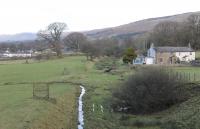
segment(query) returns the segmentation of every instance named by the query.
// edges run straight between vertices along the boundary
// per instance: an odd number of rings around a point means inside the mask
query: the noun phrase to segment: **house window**
[[[163,58],[159,58],[159,62],[162,63],[163,62]]]
[[[192,52],[190,52],[190,55],[192,55]]]

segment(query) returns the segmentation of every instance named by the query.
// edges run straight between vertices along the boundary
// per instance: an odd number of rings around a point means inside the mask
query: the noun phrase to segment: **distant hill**
[[[147,32],[153,31],[151,30],[159,23],[165,21],[169,21],[182,22],[186,20],[190,15],[195,14],[200,14],[200,12],[189,12],[191,13],[187,13],[175,15],[162,17],[154,18],[147,19],[134,22],[128,24],[122,25],[116,27],[112,27],[103,29],[99,29],[85,32],[85,34],[89,37],[93,39],[109,37],[113,37],[122,38],[132,36],[136,36],[144,34]]]
[[[148,32],[152,31],[153,28],[159,23],[165,21],[171,21],[182,22],[186,20],[190,15],[195,14],[200,14],[200,12],[189,12],[191,13],[187,13],[169,16],[155,18],[151,18],[138,21],[123,25],[119,25],[121,26],[107,28],[94,30],[82,32],[85,33],[89,38],[94,39],[110,37],[122,38],[140,36]],[[18,33],[20,34],[10,35],[0,35],[0,42],[11,41],[20,41],[31,40],[35,40],[37,37],[35,33]]]
[[[0,35],[0,42],[6,42],[19,41],[34,40],[37,38],[36,34],[34,33],[18,33],[20,34],[10,35]]]

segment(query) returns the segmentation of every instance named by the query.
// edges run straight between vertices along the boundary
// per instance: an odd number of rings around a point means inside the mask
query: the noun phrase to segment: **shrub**
[[[133,48],[129,48],[125,51],[122,61],[123,59],[123,63],[127,64],[130,63],[132,64],[134,58],[135,59],[137,56]]]
[[[115,69],[118,65],[117,59],[115,58],[106,57],[102,59],[95,64],[96,69],[100,70],[104,70],[110,68]]]
[[[187,99],[187,96],[184,89],[181,87],[183,83],[183,82],[179,80],[174,77],[169,77],[169,71],[167,68],[153,67],[147,67],[142,69],[142,68],[137,70],[134,75],[133,75],[121,86],[119,88],[114,90],[113,95],[113,102],[111,106],[112,106],[115,111],[120,111],[129,112],[135,114],[140,114],[151,113],[164,110],[175,104],[183,101]]]

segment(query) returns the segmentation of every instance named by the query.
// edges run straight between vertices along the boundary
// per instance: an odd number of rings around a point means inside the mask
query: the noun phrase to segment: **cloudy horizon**
[[[34,33],[41,29],[45,28],[49,24],[56,21],[61,22],[65,22],[68,27],[68,31],[83,31],[110,27],[117,26],[125,24],[144,19],[158,17],[180,14],[183,13],[200,11],[198,6],[200,2],[196,0],[185,1],[177,0],[170,0],[166,1],[154,0],[149,1],[141,0],[120,0],[116,1],[112,0],[100,0],[102,1],[94,0],[83,0],[85,1],[77,0],[21,0],[5,0],[0,2],[0,14],[1,18],[0,25],[0,34],[13,34],[27,32],[32,32]]]

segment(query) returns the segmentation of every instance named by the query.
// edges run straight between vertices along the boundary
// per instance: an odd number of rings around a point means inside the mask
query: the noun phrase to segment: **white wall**
[[[156,53],[154,48],[151,48],[149,49],[148,50],[147,56],[149,57],[151,57],[155,58],[156,57]]]
[[[3,56],[6,57],[31,57],[31,54],[17,53],[4,53]]]
[[[179,61],[185,61],[189,62],[190,61],[195,60],[195,52],[177,52],[175,53],[176,57],[177,57],[181,60]],[[185,57],[186,56],[186,58],[182,58]]]
[[[147,57],[152,58],[153,58],[153,65],[156,61],[156,52],[154,48],[155,47],[150,47],[152,48],[148,49],[147,53]],[[150,58],[150,60],[151,60],[151,59]]]
[[[146,57],[145,59],[145,63],[148,65],[149,64],[154,64],[154,58],[150,57]]]

